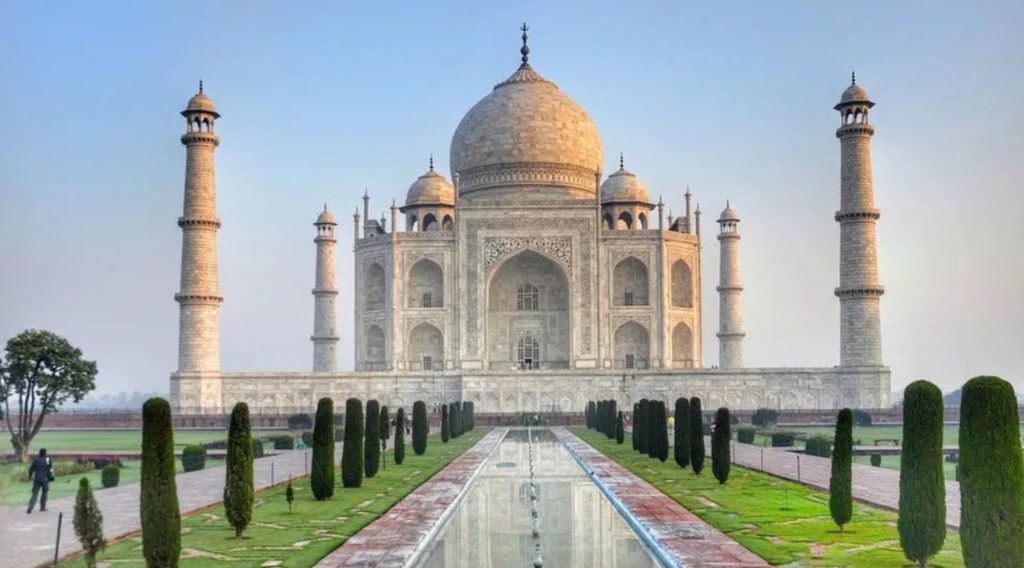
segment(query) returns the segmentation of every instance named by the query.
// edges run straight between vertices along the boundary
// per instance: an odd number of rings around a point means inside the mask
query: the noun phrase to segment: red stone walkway
[[[507,432],[508,428],[495,428],[463,454],[393,507],[383,516],[348,540],[345,544],[324,558],[317,566],[330,568],[345,567],[403,567],[407,565],[440,527],[445,514],[457,504],[457,500],[479,471],[488,457],[499,444]]]
[[[828,491],[832,460],[777,448],[755,446],[747,444],[733,443],[734,453],[734,463],[751,469],[768,473],[777,477],[799,482],[808,486]],[[860,464],[853,464],[853,497],[858,501],[874,506],[895,511],[899,506],[899,471]],[[960,498],[959,483],[946,481],[946,523],[948,527],[958,530],[960,525]],[[710,438],[706,437],[706,447],[710,448]]]
[[[594,449],[564,428],[553,428],[552,432],[569,447],[571,451],[593,471],[593,477],[598,479],[608,487],[618,500],[622,502],[645,529],[683,566],[704,567],[769,567],[766,562],[723,533],[712,527],[684,508],[677,502],[615,462]]]

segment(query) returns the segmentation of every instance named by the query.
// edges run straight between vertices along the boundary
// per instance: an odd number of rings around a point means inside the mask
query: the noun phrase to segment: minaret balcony
[[[840,210],[835,213],[835,220],[841,223],[845,221],[878,220],[880,217],[880,210],[875,208],[860,208],[862,209],[844,210]]]

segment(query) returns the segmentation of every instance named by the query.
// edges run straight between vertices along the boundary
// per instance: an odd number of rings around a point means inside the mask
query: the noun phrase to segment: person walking
[[[39,451],[38,456],[31,463],[28,472],[29,479],[33,484],[30,501],[28,506],[27,513],[31,514],[41,490],[40,511],[47,511],[46,507],[49,483],[54,480],[54,476],[51,463],[47,456],[47,450],[44,448]]]

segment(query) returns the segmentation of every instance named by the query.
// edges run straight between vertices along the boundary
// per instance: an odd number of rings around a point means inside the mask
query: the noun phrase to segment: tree
[[[829,503],[831,516],[842,532],[845,526],[852,518],[852,411],[846,407],[839,412],[836,426],[831,464],[830,491],[830,499]]]
[[[606,413],[607,411],[606,423],[607,429],[606,434],[609,439],[612,439],[616,437],[617,422],[617,404],[615,400],[608,400]]]
[[[946,515],[943,458],[943,426],[944,412],[942,394],[938,387],[927,381],[920,380],[912,383],[905,389],[903,401],[903,441],[901,457],[898,529],[901,545],[908,560],[917,561],[921,568],[925,567],[928,559],[941,549],[946,533],[945,519]]]
[[[639,410],[638,417],[634,423],[634,433],[639,435],[637,442],[637,448],[640,453],[649,455],[647,429],[649,419],[648,414],[650,401],[644,397],[639,403]]]
[[[101,473],[101,483],[104,488],[110,488],[119,485],[120,469],[115,463],[109,463],[102,468]]]
[[[343,486],[347,488],[356,488],[361,487],[363,475],[364,443],[363,405],[361,400],[357,398],[349,398],[346,402],[344,442],[342,450],[341,472]]]
[[[403,463],[405,455],[405,417],[404,408],[400,407],[396,413],[395,426],[394,456],[395,464],[400,465]]]
[[[143,553],[148,567],[174,568],[178,566],[180,551],[180,514],[175,479],[176,468],[174,452],[173,427],[169,402],[161,398],[150,398],[143,406],[142,458],[140,486],[140,512]]]
[[[1017,399],[1012,386],[1001,378],[990,376],[974,377],[965,384],[962,391],[959,441],[961,473],[961,538],[966,568],[1024,566],[1024,496],[1024,480]]]
[[[442,443],[448,443],[451,436],[450,432],[451,428],[449,416],[449,405],[442,405],[441,432],[441,439]]]
[[[65,339],[49,331],[28,330],[10,339],[6,345],[6,357],[0,360],[0,397],[4,406],[2,414],[5,418],[15,453],[22,462],[28,461],[31,441],[41,428],[47,415],[55,412],[67,401],[80,402],[84,396],[95,389],[95,380],[97,369],[95,362],[83,360],[81,351],[73,346]],[[10,405],[12,397],[16,402],[16,412],[12,415]]]
[[[623,415],[621,411],[618,411],[615,426],[615,438],[617,444],[624,444],[624,434]]]
[[[390,438],[390,427],[388,407],[385,405],[381,407],[380,418],[380,440],[381,462],[381,467],[386,470],[386,452],[388,439]]]
[[[764,428],[769,428],[774,425],[778,418],[778,411],[770,408],[758,408],[752,416],[752,423],[757,426],[760,426]]]
[[[689,404],[690,418],[689,439],[690,437],[690,460],[694,473],[699,475],[703,469],[705,458],[704,428],[701,404],[701,400],[697,397],[692,397]]]
[[[450,436],[452,438],[458,438],[462,433],[460,420],[461,414],[460,410],[461,406],[461,402],[452,402],[449,411],[449,425],[451,429]]]
[[[334,419],[333,400],[325,396],[318,401],[314,427],[312,449],[312,462],[310,476],[310,488],[315,499],[319,501],[325,500],[333,496],[335,480],[334,455],[335,446],[334,429],[333,423]]]
[[[690,419],[689,414],[689,401],[684,397],[676,398],[674,416],[675,420],[674,433],[674,459],[678,466],[682,468],[688,467],[690,462],[690,451],[689,428]]]
[[[662,462],[666,461],[668,457],[667,409],[664,401],[656,401],[656,407],[655,436],[657,451],[655,457]]]
[[[289,514],[293,513],[292,512],[292,504],[294,500],[294,491],[291,478],[289,475],[288,483],[286,488],[285,497],[288,504],[289,510]]]
[[[727,482],[731,467],[730,454],[731,430],[730,414],[728,408],[722,407],[717,410],[712,435],[712,472],[721,485]]]
[[[380,449],[379,429],[380,415],[380,408],[379,403],[375,398],[367,402],[366,409],[366,417],[364,455],[364,473],[366,478],[373,478],[379,469]]]
[[[102,528],[103,518],[92,491],[87,477],[83,477],[80,481],[76,499],[73,521],[74,530],[83,548],[86,566],[92,568],[96,567],[96,556],[105,546]]]
[[[586,425],[588,429],[593,429],[596,427],[595,422],[596,405],[595,405],[594,401],[588,401],[585,413]]]
[[[634,403],[633,407],[632,420],[631,443],[633,451],[639,451],[638,442],[638,437],[637,424],[639,413],[639,403]]]
[[[225,473],[224,506],[227,520],[234,527],[236,538],[241,538],[243,531],[251,521],[254,496],[254,481],[252,443],[249,410],[246,403],[238,402],[233,408],[230,419]]]
[[[426,407],[424,401],[416,401],[413,406],[413,419],[412,432],[414,453],[417,455],[423,455],[427,447],[427,438],[429,429],[426,412]]]

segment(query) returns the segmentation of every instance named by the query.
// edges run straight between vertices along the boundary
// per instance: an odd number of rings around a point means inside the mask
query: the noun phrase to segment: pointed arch
[[[362,289],[363,303],[363,307],[365,311],[376,311],[383,310],[385,306],[386,279],[384,269],[380,264],[373,262],[367,268],[364,276]]]
[[[638,218],[638,228],[642,230],[648,229],[648,221],[646,213],[639,213]]]
[[[411,308],[439,308],[444,306],[444,293],[443,270],[437,263],[429,259],[420,259],[412,265],[409,271],[407,287],[407,298],[406,305]]]
[[[694,305],[694,292],[693,275],[689,265],[684,260],[680,259],[674,262],[671,269],[671,298],[673,307],[681,307],[692,308]]]
[[[617,221],[617,229],[622,230],[631,230],[633,227],[633,219],[629,212],[624,211],[619,214]]]
[[[435,326],[429,323],[420,323],[410,332],[408,340],[409,367],[413,370],[444,370],[444,340],[443,333]]]
[[[442,221],[442,231],[452,231],[454,226],[453,223],[453,219],[451,215],[445,215]]]
[[[615,221],[610,213],[606,213],[603,217],[604,228],[608,230],[615,230]]]
[[[386,336],[383,330],[380,326],[373,324],[365,331],[364,350],[364,365],[367,370],[383,370],[383,364],[385,363],[386,343]]]
[[[422,231],[437,231],[439,227],[437,219],[435,215],[431,213],[427,213],[423,218],[422,223]]]
[[[694,348],[694,340],[691,328],[684,322],[678,322],[674,328],[672,334],[672,356],[675,367],[692,368],[695,366]]]
[[[613,339],[615,363],[617,368],[632,369],[641,369],[648,368],[650,345],[649,333],[645,326],[631,319],[619,326],[615,331]]]
[[[647,266],[634,256],[629,256],[618,263],[613,270],[613,306],[646,306],[649,302],[649,276]]]

